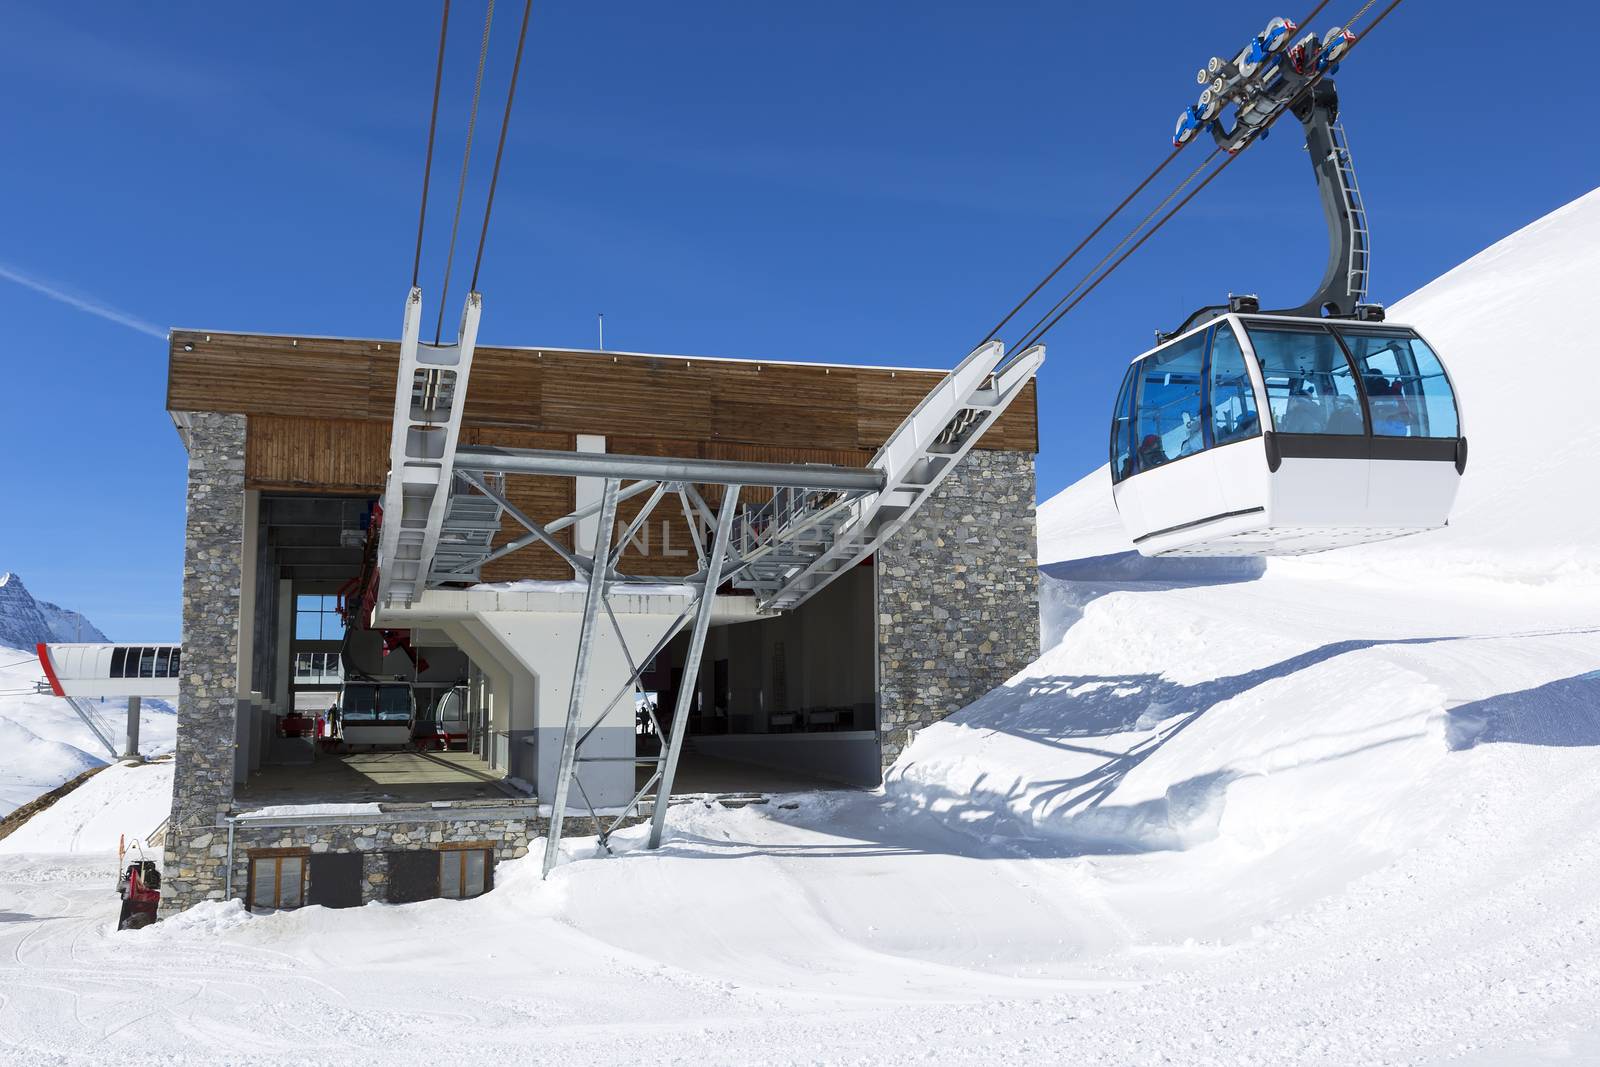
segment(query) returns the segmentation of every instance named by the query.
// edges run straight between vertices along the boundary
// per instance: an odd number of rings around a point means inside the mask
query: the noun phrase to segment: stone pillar
[[[1008,679],[1039,656],[1038,580],[1034,461],[1031,452],[974,450],[968,454],[922,508],[877,552],[878,584],[879,723],[882,761],[887,769],[910,743],[918,729],[945,718]]]
[[[196,412],[183,435],[189,454],[182,618],[183,660],[180,680],[172,810],[166,840],[162,911],[167,914],[203,900],[223,898],[226,875],[226,815],[233,802],[234,752],[239,685],[239,622],[244,504],[245,416]]]

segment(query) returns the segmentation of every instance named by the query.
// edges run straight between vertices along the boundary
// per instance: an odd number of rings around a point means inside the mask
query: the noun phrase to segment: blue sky
[[[1312,4],[1206,3],[537,4],[482,282],[486,343],[593,346],[596,312],[606,312],[608,346],[630,350],[949,367],[1166,151],[1175,115],[1196,93],[1192,71],[1213,53],[1234,50],[1276,13],[1299,18]],[[115,638],[177,638],[185,456],[163,407],[168,326],[392,337],[408,281],[439,8],[429,4],[0,4],[8,150],[0,175],[0,313],[7,327],[5,427],[0,446],[0,570],[17,570],[37,595],[85,611]],[[1479,0],[1408,0],[1354,53],[1338,84],[1374,232],[1374,297],[1389,303],[1501,237],[1596,185],[1600,152],[1588,131],[1593,85],[1585,64],[1547,59],[1585,9],[1574,2],[1544,4],[1527,20]],[[1298,302],[1318,276],[1326,254],[1312,175],[1288,123],[1235,165],[1053,333],[1040,387],[1042,499],[1102,463],[1105,413],[1124,365],[1162,327],[1230,291],[1258,291],[1269,305]],[[423,287],[435,299],[483,9],[480,0],[456,0]],[[520,5],[501,0],[463,232],[475,233]],[[1485,72],[1537,68],[1513,93]],[[1316,22],[1323,29],[1361,5],[1336,0]]]

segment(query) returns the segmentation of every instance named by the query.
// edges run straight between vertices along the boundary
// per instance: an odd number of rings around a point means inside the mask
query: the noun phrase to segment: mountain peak
[[[29,649],[41,642],[108,641],[106,635],[80,613],[59,607],[52,603],[37,601],[27,589],[16,572],[0,573],[0,646],[17,649]]]

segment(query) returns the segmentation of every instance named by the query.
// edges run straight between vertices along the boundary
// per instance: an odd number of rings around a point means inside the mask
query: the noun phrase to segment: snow
[[[72,853],[114,856],[120,839],[144,839],[169,818],[174,764],[171,760],[148,764],[118,763],[103,769],[0,841],[0,856],[36,853]]]
[[[32,649],[37,643],[56,642],[103,642],[109,640],[102,632],[80,614],[34,598],[14,572],[0,573],[0,646]]]
[[[355,803],[324,803],[293,805],[271,805],[240,812],[238,817],[241,821],[307,817],[348,816],[379,814],[382,809],[380,804],[373,802]]]
[[[1103,471],[1040,510],[1050,648],[1010,682],[917,737],[879,792],[807,794],[734,810],[695,801],[672,807],[666,848],[641,850],[642,827],[621,832],[608,859],[578,838],[546,882],[535,854],[499,867],[494,892],[478,900],[250,916],[236,903],[208,903],[144,931],[115,934],[110,862],[97,856],[5,855],[0,886],[0,1034],[11,1062],[386,1061],[398,1047],[413,1059],[689,1063],[1069,1062],[1092,1064],[1592,1063],[1600,1051],[1600,833],[1600,600],[1594,590],[1596,531],[1585,454],[1541,455],[1530,429],[1576,412],[1576,399],[1494,386],[1506,363],[1581,382],[1591,363],[1579,331],[1589,302],[1573,294],[1600,244],[1600,196],[1591,195],[1474,259],[1398,309],[1439,345],[1465,397],[1472,459],[1457,515],[1444,533],[1255,567],[1134,559],[1109,523]],[[1594,430],[1574,420],[1568,439],[1593,441]],[[50,842],[78,824],[64,810]]]
[[[35,684],[44,678],[35,651],[0,646],[0,815],[7,814],[89,768],[106,764],[111,756],[64,699],[34,692]],[[140,750],[147,758],[173,751],[177,717],[170,703],[147,698],[141,704]],[[113,729],[113,740],[120,743],[127,716],[125,699],[94,701],[94,706]]]

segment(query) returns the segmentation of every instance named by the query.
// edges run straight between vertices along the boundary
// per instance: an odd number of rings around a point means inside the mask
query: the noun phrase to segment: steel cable
[[[465,143],[464,154],[447,256],[447,260],[441,285],[440,300],[434,344],[439,345],[442,330],[442,323],[454,253],[458,234],[460,218],[467,179],[489,43],[495,4],[493,0],[488,0]]]
[[[1107,253],[1049,309],[1034,324],[1013,347],[1017,351],[1026,350],[1036,339],[1036,333],[1044,322],[1070,299],[1114,256],[1124,247],[1197,177],[1210,166],[1223,150],[1219,145],[1198,166]]]
[[[988,333],[980,344],[989,342],[1067,266],[1090,243],[1150,184],[1192,140],[1176,147],[1106,216]],[[1317,16],[1332,0],[1320,0],[1313,9],[1298,25],[1304,26]],[[1138,232],[1139,227],[1135,227],[1129,237]],[[1192,173],[1184,184],[1193,179]],[[1182,189],[1181,184],[1174,194]],[[1046,318],[1051,312],[1045,312]]]
[[[469,289],[473,292],[477,292],[477,286],[505,143],[519,76],[527,29],[530,21],[532,0],[526,0],[507,96],[506,105],[499,136],[484,213],[482,228]]]
[[[425,166],[412,279],[411,283],[413,290],[418,285],[428,198],[440,95],[450,7],[450,0],[444,0],[437,60],[426,152]]]
[[[981,341],[980,345],[988,343],[1063,269],[1134,199],[1143,191],[1190,142],[1178,146],[1148,175],[1045,276]]]
[[[1027,336],[1027,345],[1036,344],[1067,314],[1079,304],[1151,237],[1261,136],[1280,118],[1327,76],[1325,72],[1319,74],[1257,130],[1252,132],[1248,140],[1242,145],[1164,216],[1120,257],[1107,268],[1074,299],[1057,313],[1040,329]],[[1346,51],[1346,56],[1403,1],[1392,0],[1361,37],[1351,41]],[[1314,18],[1325,4],[1319,5],[1307,19]]]

